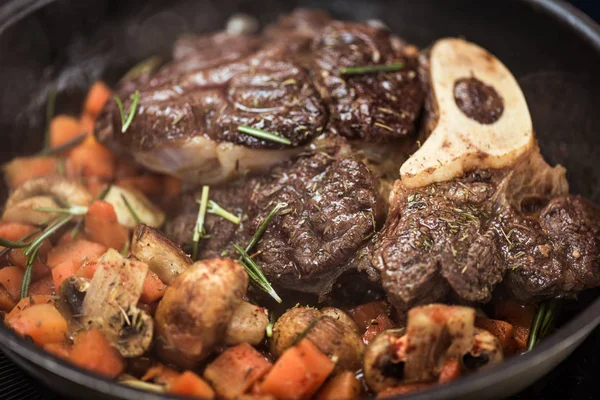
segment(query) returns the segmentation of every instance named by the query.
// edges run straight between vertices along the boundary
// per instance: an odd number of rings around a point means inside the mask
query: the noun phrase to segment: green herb
[[[7,254],[11,249],[16,248],[21,248],[26,247],[29,243],[24,242],[31,238],[42,230],[38,228],[15,242],[6,240],[7,239],[0,238],[0,244],[5,248],[0,251],[0,258]],[[6,246],[6,244],[10,244],[10,246]]]
[[[530,332],[527,349],[529,351],[547,335],[552,327],[557,316],[559,303],[555,298],[541,303],[534,318]]]
[[[54,213],[66,214],[73,215],[83,215],[88,211],[88,207],[76,205],[73,205],[68,208],[63,208],[41,207],[37,207],[33,209],[36,211]]]
[[[275,322],[274,319],[274,313],[271,311],[269,314],[269,321],[266,327],[266,334],[268,338],[271,338],[273,334],[273,327]]]
[[[126,257],[128,254],[130,247],[130,243],[128,240],[123,247],[123,249],[121,251],[121,255],[124,257]]]
[[[290,140],[275,133],[270,132],[259,129],[246,126],[239,126],[238,131],[249,135],[258,138],[278,143],[288,145],[292,145]]]
[[[240,224],[240,218],[231,213],[223,208],[212,200],[208,200],[208,207],[207,211],[208,213],[217,215],[235,224]]]
[[[44,150],[50,149],[50,129],[51,121],[54,115],[55,111],[56,93],[56,89],[52,88],[49,92],[48,97],[46,108],[46,118],[45,137]]]
[[[47,226],[39,236],[33,240],[24,248],[23,253],[27,257],[26,268],[22,282],[20,298],[22,299],[28,297],[31,280],[32,270],[41,246],[43,242],[51,236],[63,226],[69,223],[73,219],[73,215],[66,215],[56,219],[56,220]]]
[[[244,249],[237,245],[233,245],[236,251],[240,254],[241,258],[241,262],[252,281],[262,290],[269,294],[269,295],[279,303],[283,302],[279,296],[273,288],[268,280],[263,273],[261,268],[254,261],[248,254]]]
[[[134,94],[131,97],[132,102],[130,110],[128,113],[125,112],[122,101],[118,96],[114,96],[114,99],[119,109],[121,118],[122,126],[121,132],[125,133],[131,124],[136,113],[137,107],[139,102],[140,96],[139,90],[136,90]]]
[[[38,153],[41,156],[50,156],[60,154],[73,148],[82,143],[86,138],[88,136],[86,132],[77,136],[65,143],[57,147],[53,148],[46,147],[42,151]]]
[[[321,316],[312,320],[308,327],[297,336],[290,346],[291,347],[292,347],[298,344],[301,340],[305,338],[316,325],[320,320],[323,317]]]
[[[271,211],[266,218],[259,227],[255,233],[251,238],[246,247],[245,250],[248,254],[252,250],[259,241],[271,220],[279,210],[287,206],[287,204],[283,203],[278,203]]]
[[[80,231],[82,227],[83,223],[83,219],[80,219],[76,224],[72,230],[70,234],[71,238],[74,239]]]
[[[196,262],[198,255],[198,243],[201,237],[204,230],[204,222],[207,209],[208,202],[209,186],[204,185],[202,189],[198,215],[193,235],[193,244],[192,259]]]
[[[142,221],[141,220],[131,205],[127,199],[125,195],[121,194],[121,197],[123,201],[129,212],[137,224],[138,224]]]
[[[338,69],[341,75],[352,75],[373,73],[382,72],[392,72],[397,71],[403,68],[404,64],[401,62],[397,62],[389,64],[374,65],[356,66],[346,67]]]
[[[107,184],[103,189],[98,195],[97,199],[100,200],[104,200],[107,195],[112,187],[112,184]]]

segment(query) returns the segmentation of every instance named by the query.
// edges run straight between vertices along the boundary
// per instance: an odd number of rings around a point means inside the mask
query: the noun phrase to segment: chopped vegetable
[[[53,269],[57,266],[66,262],[70,262],[77,265],[79,267],[84,261],[91,261],[97,258],[106,252],[107,248],[102,244],[83,239],[77,239],[72,242],[56,246],[48,253],[47,262],[48,266]]]
[[[17,266],[8,266],[0,269],[0,284],[6,291],[10,295],[13,300],[17,301],[22,297],[20,296],[21,290],[21,286],[24,274],[21,268]]]
[[[154,272],[148,271],[147,275],[144,281],[143,288],[141,295],[140,300],[145,303],[151,303],[158,300],[163,296],[165,291],[167,287]]]
[[[42,278],[31,283],[29,290],[29,296],[44,295],[53,295],[55,292],[55,287],[53,277],[49,275]]]
[[[95,118],[101,111],[106,103],[109,99],[111,94],[111,90],[104,82],[100,81],[96,81],[91,87],[88,92],[84,105],[84,112]]]
[[[10,189],[15,189],[31,179],[56,174],[59,161],[59,159],[55,157],[44,157],[36,156],[34,157],[18,157],[13,159],[2,167],[6,181]]]
[[[118,221],[117,215],[112,204],[102,200],[97,200],[91,203],[84,218],[84,222],[85,230],[92,241],[102,244],[108,248],[122,249],[129,240],[129,234],[126,228],[120,225]]]
[[[329,379],[318,393],[316,397],[319,400],[333,400],[348,399],[346,400],[357,399],[360,397],[362,389],[362,385],[353,372],[349,371],[344,371]]]
[[[257,306],[246,301],[242,301],[240,305],[235,310],[230,320],[226,331],[224,340],[225,344],[232,345],[243,343],[247,343],[253,345],[258,345],[263,342],[266,330],[269,323],[268,311],[265,308]]]
[[[181,375],[176,370],[167,367],[160,363],[148,369],[145,374],[141,378],[141,380],[146,381],[152,381],[159,384],[169,384],[171,380]]]
[[[508,321],[513,327],[513,334],[519,351],[524,351],[527,347],[530,331],[536,311],[536,307],[523,305],[512,301],[502,300],[496,300],[493,304],[493,315],[494,319]]]
[[[79,332],[76,336],[71,350],[69,356],[69,360],[74,364],[89,371],[102,375],[106,377],[113,378],[120,374],[125,368],[125,362],[119,353],[98,329],[93,328],[86,331]]]
[[[67,260],[62,262],[55,266],[52,270],[52,277],[54,284],[54,288],[59,288],[64,280],[76,274],[80,268],[80,263],[72,260]]]
[[[445,360],[438,380],[439,383],[446,383],[460,378],[462,372],[462,368],[460,360],[451,357]]]
[[[114,185],[112,185],[104,197],[104,201],[112,204],[117,215],[117,218],[120,224],[129,228],[135,228],[138,223],[136,219],[147,225],[154,227],[159,227],[165,222],[165,214],[144,195],[140,192],[131,188],[125,188]],[[127,201],[127,204],[124,200],[124,197]]]
[[[260,384],[259,389],[260,393],[270,394],[278,398],[295,399],[307,399],[314,395],[334,369],[336,365],[329,358],[319,351],[315,345],[308,339],[303,339],[296,345],[285,351],[266,375],[264,381]]]
[[[199,398],[202,399],[213,399],[215,396],[213,389],[200,377],[191,371],[186,371],[179,376],[171,380],[168,386],[168,392],[179,396]]]
[[[475,322],[475,326],[489,332],[498,339],[502,347],[504,355],[508,355],[512,354],[516,351],[517,345],[514,337],[513,326],[509,323],[504,321],[485,318],[483,317],[476,317]]]
[[[67,322],[55,307],[51,304],[35,304],[19,312],[12,317],[7,316],[5,323],[19,335],[25,337],[29,337],[36,343],[41,345],[49,343],[63,342],[67,335]]]
[[[5,318],[14,318],[21,312],[32,306],[42,304],[54,304],[52,296],[48,295],[32,295],[28,297],[20,300]]]
[[[211,383],[217,394],[227,399],[233,399],[247,391],[256,381],[264,376],[268,372],[271,367],[271,363],[261,354],[246,342],[226,350],[218,357],[206,367],[203,375],[206,380]]]
[[[50,124],[50,144],[49,149],[55,149],[64,145],[70,142],[74,139],[81,136],[82,132],[82,128],[79,120],[70,116],[64,115],[57,115],[52,120]]]
[[[88,178],[94,177],[102,179],[109,180],[114,178],[116,157],[113,153],[96,141],[94,137],[90,135],[81,144],[70,151],[68,159],[75,174]]]

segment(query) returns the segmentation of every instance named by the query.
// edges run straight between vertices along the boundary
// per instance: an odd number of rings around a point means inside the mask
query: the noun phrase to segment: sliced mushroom
[[[478,370],[484,367],[500,363],[504,357],[501,345],[498,339],[488,331],[476,327],[473,339],[473,345],[469,352],[462,357],[462,362],[465,369],[472,372],[473,371]]]
[[[382,332],[372,341],[369,344],[365,351],[363,363],[363,370],[366,383],[374,392],[379,392],[389,387],[394,387],[401,383],[404,377],[404,372],[406,357],[407,337],[404,335],[405,329],[396,329]]]
[[[322,314],[330,317],[337,321],[346,325],[354,331],[358,333],[359,331],[358,327],[356,323],[352,317],[345,312],[337,308],[333,307],[325,307],[320,310]]]
[[[158,354],[163,360],[185,368],[193,368],[213,351],[215,345],[224,341],[226,330],[235,311],[241,303],[247,289],[248,276],[243,267],[236,261],[225,258],[197,261],[175,279],[168,288],[159,304],[155,314]]]
[[[112,185],[103,200],[113,205],[120,224],[129,228],[134,228],[137,224],[136,218],[131,214],[135,213],[142,223],[154,227],[159,227],[165,222],[165,214],[142,193],[132,188],[128,188]],[[127,205],[128,202],[132,209],[131,211]],[[127,201],[127,203],[124,201],[124,197]]]
[[[420,187],[436,182],[445,181],[461,175],[468,170],[478,168],[502,168],[513,164],[523,155],[534,147],[535,141],[531,119],[523,93],[514,77],[501,61],[479,46],[457,38],[439,39],[424,56],[422,62],[430,90],[429,109],[431,113],[428,129],[431,133],[421,147],[402,166],[400,171],[403,184],[408,187]]]
[[[52,197],[46,196],[32,196],[21,201],[8,208],[6,208],[1,218],[5,221],[26,223],[36,225],[42,224],[50,219],[54,218],[59,214],[51,212],[35,211],[39,208],[56,208],[60,206]]]
[[[101,330],[105,336],[120,352],[125,357],[135,357],[144,353],[149,347],[152,339],[153,329],[153,320],[149,315],[136,307],[140,297],[148,270],[147,264],[136,260],[123,258],[117,251],[111,249],[98,259],[98,267],[90,284],[83,302],[83,320],[86,326],[94,326]]]
[[[131,249],[131,253],[138,259],[147,263],[150,269],[159,276],[162,281],[168,285],[192,264],[192,260],[188,256],[181,248],[171,241],[159,231],[145,224],[138,224],[135,228],[132,238]]]
[[[364,351],[364,344],[361,338],[352,326],[330,316],[332,311],[328,310],[329,315],[324,315],[320,310],[304,307],[294,307],[282,315],[275,324],[273,330],[273,335],[270,345],[271,353],[278,358],[284,351],[303,337],[307,338],[323,352],[336,362],[336,370],[354,370],[360,367],[361,362]]]
[[[246,301],[242,301],[240,305],[235,310],[227,327],[224,343],[228,345],[236,345],[242,343],[248,343],[252,345],[259,345],[264,339],[266,328],[269,322],[268,312],[265,308],[254,305]]]
[[[62,283],[58,291],[58,297],[55,301],[55,306],[66,320],[68,321],[70,332],[81,328],[81,318],[83,314],[83,306],[84,300],[90,285],[90,281],[86,278],[75,276],[71,276]]]

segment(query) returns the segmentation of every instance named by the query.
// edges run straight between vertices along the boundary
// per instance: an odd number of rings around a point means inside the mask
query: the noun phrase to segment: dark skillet
[[[487,2],[478,0],[334,1],[283,1],[271,0],[259,2],[240,0],[185,1],[25,0],[5,2],[0,8],[0,126],[2,138],[0,161],[4,162],[15,156],[35,152],[41,147],[44,122],[44,106],[50,87],[58,86],[58,112],[75,112],[91,82],[100,77],[113,83],[132,63],[156,53],[167,53],[174,39],[185,31],[208,31],[220,29],[230,14],[241,11],[257,15],[262,22],[272,21],[278,14],[299,6],[325,8],[341,19],[382,19],[399,35],[422,47],[443,36],[464,36],[488,49],[502,60],[516,76],[526,95],[544,156],[551,163],[566,165],[572,190],[600,202],[600,142],[595,135],[600,129],[600,114],[597,110],[600,96],[600,28],[580,12],[560,1],[539,0]],[[591,300],[583,303],[569,314],[559,330],[526,355],[512,358],[498,366],[448,385],[415,395],[410,399],[489,398],[506,397],[526,387],[564,360],[600,322],[600,300],[595,293],[587,293]],[[57,392],[74,398],[139,398],[143,393],[81,371],[55,358],[0,326],[0,348],[16,363]],[[144,398],[166,398],[144,393]]]

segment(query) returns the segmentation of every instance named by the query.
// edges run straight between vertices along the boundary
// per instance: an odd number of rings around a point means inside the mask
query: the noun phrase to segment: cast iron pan
[[[541,0],[484,1],[478,0],[407,0],[403,1],[345,0],[267,1],[231,0],[192,1],[58,0],[6,1],[0,8],[0,112],[0,163],[18,155],[31,154],[41,147],[44,124],[44,107],[50,87],[58,88],[57,112],[77,113],[86,90],[94,80],[100,78],[113,82],[135,62],[158,53],[167,54],[174,40],[184,32],[199,32],[221,29],[229,15],[239,11],[253,14],[265,23],[298,6],[324,8],[339,18],[360,20],[378,18],[386,22],[392,31],[423,48],[439,37],[462,36],[483,46],[500,58],[516,76],[526,95],[544,156],[551,163],[561,163],[567,167],[572,192],[582,194],[600,203],[600,142],[595,134],[600,131],[600,73],[600,28],[584,15],[561,1]],[[490,398],[506,397],[521,390],[545,374],[567,357],[600,322],[600,299],[595,291],[583,295],[579,306],[569,312],[561,328],[530,352],[483,372],[411,397],[411,399]],[[69,397],[92,399],[166,398],[131,389],[82,371],[53,357],[0,326],[0,347],[13,361],[52,389]]]

